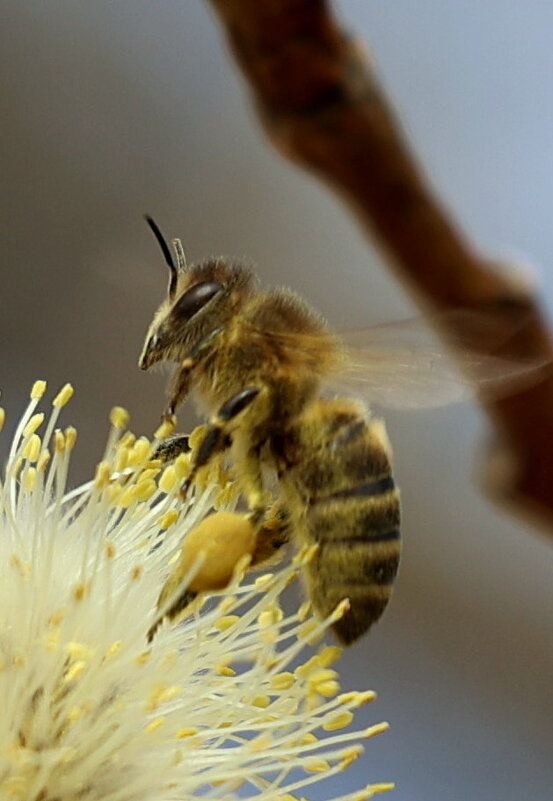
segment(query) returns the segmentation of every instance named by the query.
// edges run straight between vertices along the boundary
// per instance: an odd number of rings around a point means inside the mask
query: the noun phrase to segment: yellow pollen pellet
[[[389,723],[384,721],[374,725],[368,728],[362,733],[365,738],[370,738],[376,735],[384,732],[389,729]]]
[[[93,650],[81,643],[71,641],[65,645],[65,650],[69,657],[74,660],[83,660],[90,659],[93,655]]]
[[[162,716],[157,718],[149,723],[146,727],[146,732],[151,733],[155,731],[161,727],[165,720],[165,717]]]
[[[74,394],[74,389],[70,383],[66,383],[61,389],[52,402],[52,406],[59,408],[65,406]]]
[[[309,772],[314,773],[322,773],[327,771],[331,768],[329,764],[326,760],[318,759],[314,759],[312,760],[308,760],[304,765],[304,769]]]
[[[29,461],[34,462],[38,460],[40,454],[41,446],[41,441],[40,437],[36,434],[32,434],[27,441],[22,451],[22,456]]]
[[[62,453],[65,448],[65,438],[61,430],[56,429],[54,433],[54,446],[57,453]]]
[[[115,428],[122,429],[126,428],[130,420],[130,416],[128,411],[124,407],[115,406],[111,411],[109,417],[110,422]]]
[[[235,625],[235,623],[239,621],[239,616],[235,615],[229,615],[222,617],[216,621],[215,626],[218,630],[224,631]]]
[[[86,668],[87,664],[85,661],[77,661],[66,670],[64,677],[64,681],[67,683],[71,682],[77,679],[83,673]]]
[[[342,654],[342,649],[337,646],[326,646],[322,648],[317,657],[318,662],[320,666],[324,668],[328,667],[333,664],[339,659]]]
[[[296,678],[293,673],[289,672],[283,672],[278,674],[277,674],[271,678],[271,688],[277,690],[286,690],[290,688],[295,684]]]
[[[34,488],[36,481],[36,469],[33,467],[28,467],[22,474],[22,487],[25,492],[31,492]]]
[[[30,419],[24,429],[23,434],[23,438],[27,438],[34,434],[43,422],[44,420],[44,413],[35,413]]]
[[[37,470],[40,472],[44,472],[50,461],[51,455],[47,448],[41,451],[37,464]]]
[[[2,431],[5,421],[6,415],[4,407],[0,407],[0,431]]]
[[[95,479],[95,486],[100,489],[105,487],[109,484],[110,476],[110,466],[107,462],[103,461],[98,464],[96,468]]]
[[[68,450],[72,450],[76,444],[77,438],[77,431],[74,427],[70,426],[65,429],[65,433],[66,447]]]
[[[163,439],[167,437],[174,431],[175,425],[175,420],[165,420],[156,430],[153,435],[155,439]]]
[[[197,735],[198,733],[198,729],[191,727],[187,728],[182,728],[177,731],[175,735],[176,738],[181,739]]]
[[[253,706],[265,709],[270,705],[271,701],[270,697],[266,695],[260,695],[254,697],[251,702]]]
[[[350,711],[345,711],[333,717],[329,722],[324,723],[322,727],[324,731],[335,731],[347,727],[352,721],[354,716]]]
[[[30,398],[38,400],[43,396],[47,388],[47,382],[43,380],[36,380],[33,385],[30,394]]]
[[[164,530],[167,529],[177,521],[179,516],[177,510],[172,509],[165,513],[162,517],[158,519],[157,524],[159,528]]]
[[[123,643],[120,639],[112,643],[108,648],[105,653],[105,659],[111,659],[121,650]]]
[[[168,495],[172,491],[176,484],[178,480],[177,474],[174,465],[168,465],[163,472],[159,480],[159,488]]]

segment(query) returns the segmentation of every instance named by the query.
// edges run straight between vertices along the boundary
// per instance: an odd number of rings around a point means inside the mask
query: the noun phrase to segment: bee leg
[[[162,440],[152,454],[152,459],[158,459],[164,464],[173,460],[183,453],[189,453],[191,449],[189,443],[189,439],[188,435],[180,434],[174,434]]]
[[[290,539],[290,523],[289,514],[286,508],[278,502],[269,512],[262,525],[260,525],[256,533],[256,545],[252,555],[251,564],[253,566],[261,564],[265,562],[273,560],[280,550]]]
[[[184,401],[189,393],[191,380],[191,375],[192,371],[196,366],[212,349],[215,345],[219,336],[222,332],[222,328],[217,328],[205,335],[192,349],[187,357],[180,365],[175,372],[170,387],[168,404],[165,411],[162,416],[162,420],[167,420],[172,418],[175,413],[176,408]]]
[[[181,492],[184,496],[193,482],[199,469],[207,464],[214,455],[227,448],[231,441],[228,429],[228,424],[253,401],[260,391],[258,387],[249,387],[234,396],[224,403],[208,427],[196,453],[190,474],[183,485]]]

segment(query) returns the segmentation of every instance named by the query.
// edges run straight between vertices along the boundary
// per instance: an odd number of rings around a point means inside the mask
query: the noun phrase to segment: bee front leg
[[[175,372],[169,390],[169,399],[168,404],[161,420],[171,419],[174,416],[176,408],[185,400],[189,393],[191,382],[191,375],[193,370],[212,350],[217,345],[217,341],[222,333],[222,328],[216,328],[204,336],[192,349],[186,359],[184,359]]]

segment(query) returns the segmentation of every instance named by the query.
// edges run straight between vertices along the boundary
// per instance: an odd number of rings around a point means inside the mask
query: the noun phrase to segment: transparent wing
[[[474,396],[499,397],[507,395],[522,387],[539,381],[545,367],[550,366],[542,359],[521,359],[516,357],[511,342],[528,320],[509,317],[511,325],[506,336],[505,325],[490,315],[464,311],[454,311],[432,318],[432,327],[421,317],[378,325],[358,330],[341,332],[336,339],[339,349],[339,356],[325,383],[331,391],[343,394],[361,395],[372,403],[390,408],[411,409],[436,407],[461,401]],[[316,353],[319,339],[328,345],[329,334],[300,334],[277,332],[271,334],[293,363],[295,353],[303,360],[306,355]],[[434,331],[442,327],[451,345],[446,347]]]

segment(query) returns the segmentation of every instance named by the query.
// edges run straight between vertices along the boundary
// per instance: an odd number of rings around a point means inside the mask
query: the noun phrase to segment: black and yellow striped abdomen
[[[392,476],[391,453],[383,422],[372,417],[365,406],[353,400],[333,400],[319,399],[306,408],[291,432],[285,490],[299,545],[318,545],[317,553],[304,570],[310,597],[319,616],[328,616],[345,597],[350,601],[349,611],[333,626],[342,643],[350,644],[363,634],[381,615],[390,597],[400,558],[400,509],[399,494]]]

